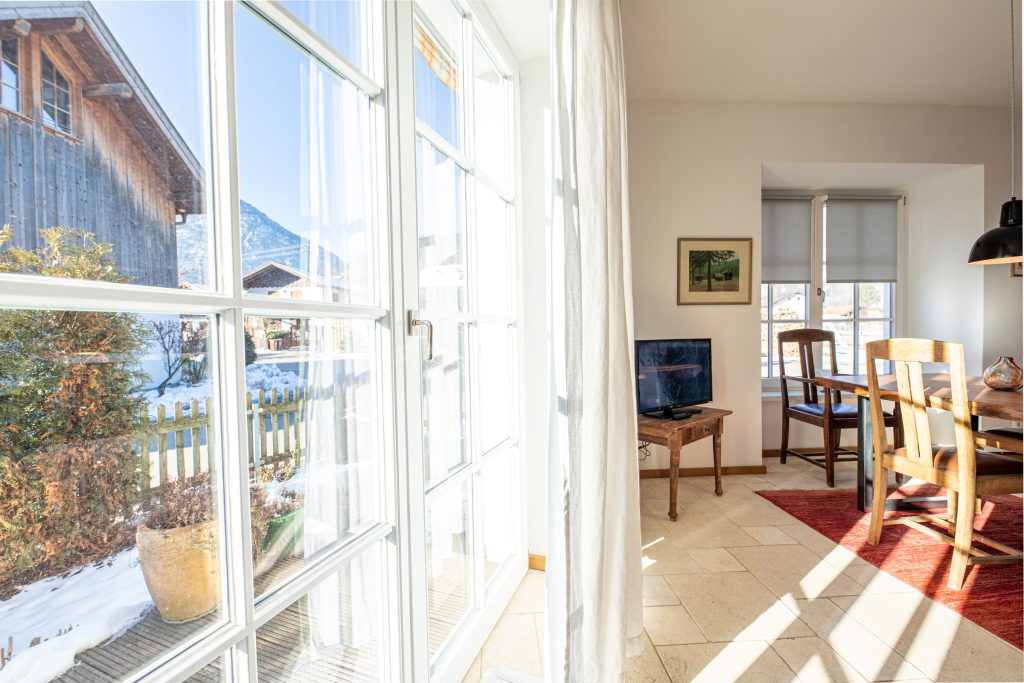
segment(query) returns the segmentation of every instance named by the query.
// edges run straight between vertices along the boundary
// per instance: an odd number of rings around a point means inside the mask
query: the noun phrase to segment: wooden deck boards
[[[339,645],[316,648],[316,658],[302,657],[310,646],[311,616],[304,596],[257,630],[257,664],[260,680],[301,680],[329,682],[372,681],[377,679],[381,643],[375,638],[358,648]],[[122,678],[136,669],[140,663],[155,658],[213,623],[217,619],[214,614],[186,624],[166,624],[154,609],[122,635],[76,656],[76,666],[55,680],[65,683],[105,683]],[[451,568],[428,581],[428,638],[431,657],[440,650],[468,612],[471,600],[466,579],[460,566],[456,571]],[[221,679],[222,662],[217,660],[187,680],[191,683],[218,683]],[[258,580],[262,586],[269,585],[281,576],[293,573],[294,567],[283,566],[277,571],[272,570]],[[353,616],[342,612],[342,619]]]

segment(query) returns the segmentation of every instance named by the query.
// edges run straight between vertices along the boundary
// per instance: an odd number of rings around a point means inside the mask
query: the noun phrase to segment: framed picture
[[[751,264],[752,238],[678,238],[677,303],[681,305],[712,304],[751,304]]]
[[[1010,273],[1011,277],[1022,277],[1022,274],[1024,274],[1024,264],[1019,262],[1010,264]]]

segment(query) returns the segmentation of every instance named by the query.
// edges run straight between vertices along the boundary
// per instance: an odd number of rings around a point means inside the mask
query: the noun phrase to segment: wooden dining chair
[[[1021,459],[1008,453],[978,450],[971,422],[962,345],[923,339],[891,339],[869,342],[867,346],[869,396],[873,422],[875,482],[886,482],[889,471],[898,472],[948,489],[947,513],[914,515],[884,519],[887,487],[875,485],[868,541],[872,545],[879,544],[883,525],[904,524],[954,546],[947,586],[957,591],[962,587],[967,568],[970,564],[1022,562],[1021,551],[976,533],[973,528],[976,511],[975,500],[980,496],[1022,492],[1024,488]],[[956,445],[938,446],[932,444],[928,408],[942,408],[927,398],[936,388],[925,389],[921,363],[937,363],[949,365],[949,387]],[[898,392],[898,409],[902,416],[906,447],[889,448],[880,419],[882,412],[876,361],[892,361]],[[974,540],[999,552],[989,553],[973,547]]]
[[[840,391],[829,391],[818,386],[815,381],[814,344],[828,344],[831,372],[837,374],[837,366],[834,332],[810,328],[783,331],[778,334],[779,373],[782,393],[782,430],[780,460],[783,465],[790,454],[825,469],[827,486],[835,487],[835,462],[856,462],[858,457],[856,452],[840,446],[841,430],[856,429],[859,423],[856,405],[843,404]],[[823,429],[824,451],[799,452],[789,448],[789,428],[791,418]],[[785,349],[788,344],[796,344],[799,358],[800,375],[786,374]],[[803,395],[803,403],[790,404],[788,382],[800,382]],[[894,429],[894,441],[902,444],[898,418],[886,413],[884,425]]]

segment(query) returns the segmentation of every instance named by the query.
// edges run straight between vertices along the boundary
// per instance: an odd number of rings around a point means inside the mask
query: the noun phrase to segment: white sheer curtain
[[[636,422],[632,360],[633,329],[628,216],[624,74],[618,1],[612,0],[554,0],[555,199],[552,253],[553,317],[552,440],[549,464],[548,638],[547,673],[550,681],[615,681],[623,678],[625,659],[642,649],[642,584]]]

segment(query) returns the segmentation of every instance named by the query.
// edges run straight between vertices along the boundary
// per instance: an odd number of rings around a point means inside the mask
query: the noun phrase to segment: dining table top
[[[980,376],[967,376],[967,390],[971,413],[981,417],[995,418],[1019,422],[1024,421],[1024,395],[1021,390],[995,390],[988,387]],[[861,397],[868,397],[868,384],[867,375],[834,374],[823,370],[816,374],[815,381],[818,385],[828,389],[849,392]],[[926,393],[931,407],[951,410],[952,405],[950,394],[948,373],[924,373],[923,377]],[[884,400],[895,400],[898,396],[895,374],[878,375],[880,394]]]

